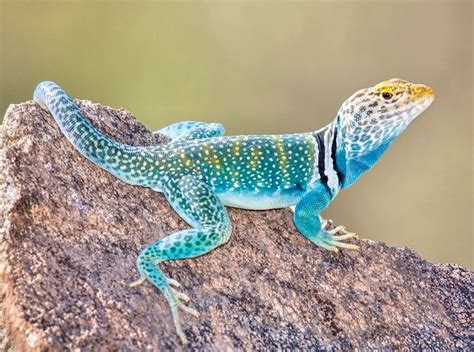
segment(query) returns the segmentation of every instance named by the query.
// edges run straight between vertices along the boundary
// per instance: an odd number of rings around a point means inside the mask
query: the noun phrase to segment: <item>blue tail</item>
[[[146,186],[153,186],[153,182],[158,178],[156,164],[156,153],[152,152],[150,148],[125,145],[114,140],[95,128],[84,116],[76,104],[58,84],[48,81],[44,81],[37,86],[34,92],[34,100],[47,107],[53,116],[61,130],[67,138],[81,154],[102,168],[108,171],[116,177],[128,183]],[[147,164],[147,168],[142,167]]]

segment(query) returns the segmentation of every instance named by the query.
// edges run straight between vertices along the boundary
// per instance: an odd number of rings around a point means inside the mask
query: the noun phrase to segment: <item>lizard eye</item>
[[[393,94],[388,92],[384,92],[383,94],[382,92],[382,97],[386,100],[388,100],[392,98]]]

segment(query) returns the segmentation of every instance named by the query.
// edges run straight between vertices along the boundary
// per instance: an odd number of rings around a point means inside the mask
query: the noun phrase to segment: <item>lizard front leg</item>
[[[294,223],[298,230],[308,239],[315,244],[326,249],[337,252],[338,248],[355,249],[360,249],[357,245],[343,242],[343,241],[357,236],[352,233],[338,236],[334,234],[343,229],[342,225],[332,230],[326,230],[322,224],[322,219],[319,214],[328,206],[332,199],[331,195],[326,187],[319,182],[314,189],[303,196],[294,209]]]
[[[163,293],[169,304],[172,314],[177,334],[183,343],[187,342],[186,336],[182,330],[178,310],[180,309],[195,316],[199,313],[182,303],[189,300],[188,296],[177,291],[179,284],[174,280],[166,277],[158,267],[158,263],[166,260],[185,259],[202,255],[224,243],[229,239],[231,232],[231,224],[226,210],[216,195],[209,186],[192,175],[182,175],[178,174],[168,174],[163,183],[163,192],[169,202],[182,218],[194,228],[177,232],[170,235],[143,249],[137,259],[137,266],[141,277],[131,285],[135,286],[147,280],[149,281]]]
[[[185,121],[172,124],[162,128],[154,132],[163,134],[172,139],[171,143],[185,142],[185,141],[208,138],[223,136],[225,131],[223,125],[219,123],[211,123],[192,121]]]

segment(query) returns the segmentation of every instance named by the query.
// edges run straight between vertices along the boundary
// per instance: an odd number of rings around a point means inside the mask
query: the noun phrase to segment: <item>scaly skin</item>
[[[358,249],[356,245],[343,242],[354,237],[354,234],[335,235],[342,227],[329,231],[325,230],[325,222],[320,215],[341,189],[349,187],[366,171],[373,166],[391,143],[407,126],[410,122],[430,105],[434,98],[431,88],[398,79],[393,79],[359,91],[345,101],[330,124],[315,132],[283,135],[225,136],[222,125],[199,122],[180,122],[158,130],[173,140],[165,146],[153,147],[135,147],[118,143],[93,127],[70,97],[54,82],[42,82],[37,87],[33,96],[40,104],[47,107],[70,142],[88,159],[127,183],[151,188],[164,194],[177,212],[192,228],[171,234],[143,249],[136,260],[140,278],[132,286],[137,285],[147,280],[162,291],[169,303],[177,332],[183,343],[187,341],[180,324],[178,308],[197,317],[197,312],[185,305],[189,298],[178,291],[179,285],[176,281],[166,277],[157,265],[161,261],[195,257],[206,253],[227,241],[231,234],[231,224],[224,205],[250,209],[268,209],[290,207],[294,210],[294,222],[299,231],[314,244],[335,252],[339,248]]]

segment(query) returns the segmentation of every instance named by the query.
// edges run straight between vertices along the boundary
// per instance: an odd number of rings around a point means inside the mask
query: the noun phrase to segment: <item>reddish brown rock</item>
[[[148,283],[132,289],[127,285],[137,278],[135,259],[141,248],[186,225],[173,211],[162,195],[147,189],[124,184],[82,157],[61,134],[52,117],[35,103],[29,102],[9,107],[0,134],[1,317],[5,332],[0,335],[0,348],[19,350],[128,350],[132,351],[182,349],[175,334],[168,306],[161,294]],[[473,273],[455,265],[436,265],[422,259],[411,250],[390,248],[382,244],[364,240],[358,241],[362,251],[347,251],[335,254],[316,247],[296,232],[290,210],[258,212],[230,210],[234,226],[232,239],[224,246],[200,258],[166,263],[162,266],[168,275],[178,280],[192,299],[191,305],[203,313],[199,319],[182,315],[184,328],[190,341],[189,348],[200,350],[243,350],[306,349],[320,350],[377,349],[397,350],[401,349],[472,350],[469,332],[472,326]],[[161,142],[129,113],[78,100],[84,112],[98,128],[122,142],[137,145],[149,145]]]

